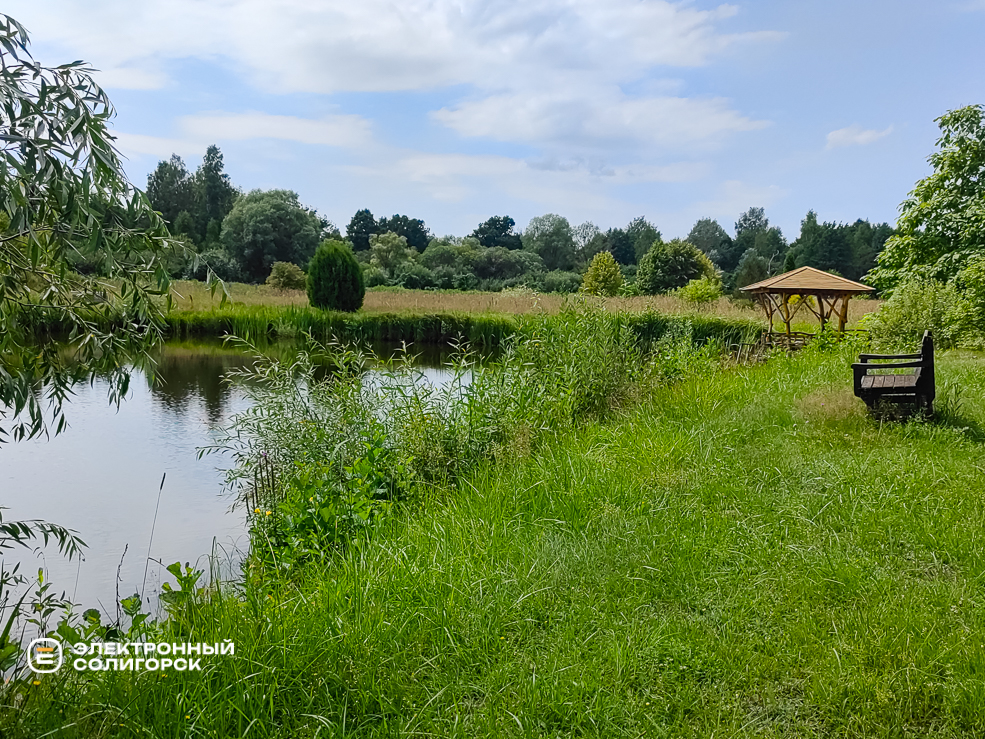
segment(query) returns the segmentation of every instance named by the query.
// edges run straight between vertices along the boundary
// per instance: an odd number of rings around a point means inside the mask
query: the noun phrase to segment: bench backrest
[[[921,360],[924,364],[921,370],[920,384],[933,395],[935,391],[934,356],[934,348],[932,334],[930,330],[925,330],[921,344]]]

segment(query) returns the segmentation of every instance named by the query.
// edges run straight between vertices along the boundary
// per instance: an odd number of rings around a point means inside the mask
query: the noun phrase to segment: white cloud
[[[435,112],[433,118],[465,136],[562,147],[585,147],[644,144],[666,149],[721,141],[724,135],[765,125],[740,114],[721,98],[692,100],[670,96],[659,79],[667,68],[704,66],[741,45],[769,42],[783,35],[771,32],[723,33],[719,26],[739,11],[730,4],[703,11],[686,2],[662,0],[419,0],[321,0],[180,0],[136,4],[119,0],[84,3],[74,0],[13,0],[9,11],[43,35],[46,44],[107,70],[102,79],[109,86],[145,89],[168,84],[165,69],[176,70],[176,60],[200,59],[234,68],[260,89],[275,93],[319,93],[418,90],[467,85],[473,98]],[[291,128],[295,139],[324,143],[336,134],[309,123]],[[239,122],[246,136],[280,128],[279,124],[259,120]],[[627,84],[642,91],[632,97],[622,91]],[[365,136],[346,123],[346,135]]]
[[[723,223],[752,207],[760,207],[767,208],[786,196],[788,192],[784,189],[774,185],[764,186],[751,184],[738,180],[729,180],[722,184],[716,197],[712,200],[697,203],[692,210],[699,217],[710,217],[724,219]]]
[[[275,115],[260,112],[236,113],[218,112],[182,117],[179,121],[180,128],[190,137],[199,141],[212,140],[245,140],[263,138],[271,138],[309,144],[349,147],[359,147],[367,145],[371,141],[370,122],[359,115],[335,115],[313,120],[293,116]]]
[[[411,183],[425,190],[431,198],[448,202],[461,202],[475,195],[496,199],[505,196],[536,204],[539,208],[559,212],[605,214],[623,207],[608,195],[609,186],[639,183],[692,181],[705,174],[707,165],[700,163],[677,163],[664,166],[637,165],[608,168],[600,172],[584,162],[567,162],[546,166],[516,158],[492,155],[434,154],[420,152],[398,151],[379,158],[375,163],[341,167],[346,173],[373,181]]]
[[[781,35],[769,32],[729,34],[719,32],[716,24],[736,14],[737,8],[725,4],[709,11],[663,0],[532,0],[521,4],[507,0],[405,0],[399,4],[388,0],[326,0],[315,4],[307,0],[175,0],[153,3],[106,0],[101,2],[12,0],[6,9],[47,41],[78,51],[100,68],[127,71],[141,88],[160,74],[162,60],[194,58],[227,58],[272,91],[336,92],[423,89],[464,82],[487,88],[515,83],[518,73],[535,71],[547,79],[601,73],[626,78],[655,66],[702,66],[736,44],[767,42]]]
[[[581,145],[608,146],[614,144],[647,144],[663,148],[670,148],[716,141],[724,134],[761,128],[769,123],[749,119],[733,111],[723,99],[691,99],[679,97],[630,98],[614,90],[606,90],[591,98],[575,95],[572,90],[559,93],[527,91],[493,96],[436,111],[432,114],[434,118],[465,136],[490,138],[495,140],[542,144],[556,143]]]
[[[827,133],[827,149],[858,145],[868,145],[889,135],[893,130],[892,125],[882,131],[871,129],[864,129],[855,123],[854,125]]]
[[[166,157],[173,153],[183,156],[197,156],[207,145],[218,142],[263,139],[273,139],[315,145],[354,148],[364,148],[372,145],[370,121],[356,115],[336,115],[315,119],[251,112],[245,113],[212,112],[178,118],[178,127],[182,135],[178,137],[160,137],[116,131],[118,149],[127,157],[146,155]]]

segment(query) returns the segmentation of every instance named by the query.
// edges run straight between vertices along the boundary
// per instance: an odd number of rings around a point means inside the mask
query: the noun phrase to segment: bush
[[[719,299],[722,295],[721,282],[707,277],[703,277],[699,279],[692,280],[686,285],[676,291],[676,295],[684,301],[698,306],[713,302]]]
[[[354,312],[362,306],[365,294],[365,285],[362,271],[347,243],[336,240],[327,240],[319,246],[310,262],[307,283],[309,302],[316,308]]]
[[[714,266],[705,254],[688,242],[676,238],[670,242],[655,244],[644,256],[640,262],[637,277],[637,287],[642,294],[658,294],[682,287],[692,280],[705,276],[713,279],[716,274]]]
[[[985,343],[985,254],[972,259],[968,267],[959,274],[959,284],[964,288],[966,297],[971,311],[970,322],[975,328],[977,334],[975,338],[979,344]]]
[[[379,287],[387,285],[387,279],[382,270],[372,265],[366,265],[363,269],[364,285],[369,288],[374,287]]]
[[[595,255],[584,277],[582,291],[592,295],[613,296],[617,294],[623,283],[623,277],[619,266],[610,252],[604,251]]]
[[[540,282],[542,292],[547,293],[569,294],[578,292],[582,284],[582,278],[578,273],[559,270],[553,270],[542,275]]]
[[[932,330],[936,347],[944,349],[956,346],[973,344],[976,334],[972,319],[972,307],[969,300],[961,294],[954,284],[925,280],[910,280],[899,285],[894,291],[890,299],[875,313],[863,319],[862,326],[868,329],[874,346],[883,350],[892,351],[917,347],[925,330]]]
[[[493,247],[482,250],[476,258],[474,264],[474,273],[480,280],[505,280],[517,277],[529,270],[524,257],[532,256],[519,251],[510,250],[504,247]]]
[[[411,261],[398,265],[395,270],[392,278],[394,283],[408,289],[426,289],[436,287],[436,279],[434,273],[426,267],[416,262]]]
[[[272,266],[270,274],[266,280],[266,284],[279,290],[303,290],[306,286],[306,276],[302,270],[296,264],[289,262],[275,262]]]
[[[205,281],[207,277],[207,269],[211,268],[219,279],[229,282],[239,282],[245,278],[238,262],[222,248],[209,250],[201,254],[195,262],[188,266],[185,273],[186,278]]]

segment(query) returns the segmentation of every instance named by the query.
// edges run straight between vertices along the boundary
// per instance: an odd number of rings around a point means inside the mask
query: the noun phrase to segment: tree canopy
[[[662,240],[660,231],[644,217],[640,216],[632,220],[627,227],[626,230],[633,244],[634,250],[634,254],[633,263],[637,263],[654,244]]]
[[[57,431],[64,427],[63,403],[75,381],[93,379],[97,374],[109,380],[111,398],[119,400],[128,388],[130,363],[140,360],[161,337],[161,310],[154,296],[170,296],[166,258],[183,247],[171,239],[164,222],[143,194],[127,180],[107,125],[115,112],[105,92],[94,81],[91,68],[81,61],[50,68],[36,63],[28,50],[29,34],[15,19],[0,14],[0,208],[0,423],[0,439],[32,437],[48,430],[41,402],[46,397]],[[35,327],[56,324],[63,328],[74,349],[70,356],[53,341],[38,341]],[[109,280],[77,274],[71,267],[80,258],[92,261]]]
[[[685,239],[693,244],[706,254],[715,263],[720,265],[725,255],[730,255],[733,244],[733,240],[720,224],[715,219],[705,218],[697,221]]]
[[[583,292],[593,295],[604,296],[612,296],[617,294],[623,283],[623,277],[618,264],[611,253],[603,251],[597,254],[593,259],[591,264],[585,274],[582,286]]]
[[[522,236],[524,248],[540,256],[547,270],[569,270],[574,266],[575,244],[571,226],[566,218],[555,214],[548,214],[532,218]]]
[[[370,236],[381,233],[379,226],[371,211],[367,209],[361,209],[354,214],[346,228],[346,239],[353,244],[354,251],[364,251],[370,249]]]
[[[396,214],[389,218],[379,218],[377,234],[389,232],[405,238],[409,246],[419,252],[423,252],[427,247],[432,237],[423,220],[410,218],[405,215]]]
[[[937,150],[929,158],[933,173],[920,180],[901,205],[895,235],[888,239],[866,281],[882,290],[890,290],[902,281],[912,277],[945,281],[953,280],[977,256],[985,254],[985,105],[972,105],[950,111],[936,120],[942,133],[936,144]]]
[[[199,247],[213,247],[219,243],[222,222],[231,210],[239,192],[232,184],[228,175],[224,172],[223,157],[217,146],[211,145],[207,149],[201,165],[194,174],[188,172],[183,160],[176,153],[168,160],[159,162],[155,170],[147,178],[147,196],[154,209],[160,212],[174,234],[182,234]]]
[[[301,205],[295,192],[284,190],[255,190],[239,198],[224,222],[222,230],[222,242],[226,250],[238,263],[247,281],[260,282],[266,278],[276,261],[292,262],[302,267],[307,265],[320,241],[333,230],[329,222],[318,216],[316,212]]]
[[[645,294],[658,294],[682,287],[692,280],[704,277],[718,279],[713,265],[706,255],[689,242],[678,239],[674,239],[669,242],[656,244],[651,248],[640,262],[637,280],[638,289]]]
[[[492,216],[480,225],[472,232],[471,236],[477,239],[482,246],[487,248],[496,247],[503,247],[509,249],[522,249],[522,241],[520,236],[514,232],[515,223],[514,219],[508,216]]]

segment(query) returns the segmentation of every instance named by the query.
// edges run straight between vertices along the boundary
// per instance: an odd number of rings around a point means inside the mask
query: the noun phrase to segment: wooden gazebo
[[[838,332],[844,332],[847,321],[849,301],[853,296],[872,292],[875,288],[807,266],[805,266],[739,289],[754,296],[764,310],[772,333],[775,318],[779,316],[785,327],[786,344],[791,345],[799,335],[791,330],[792,321],[805,306],[819,321],[822,330],[829,322],[837,322]]]

